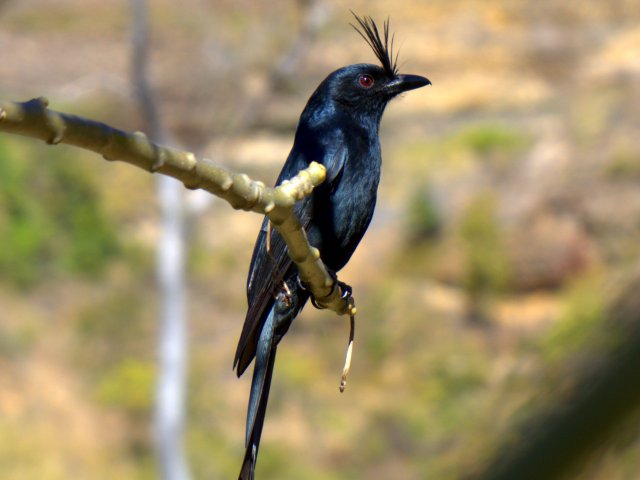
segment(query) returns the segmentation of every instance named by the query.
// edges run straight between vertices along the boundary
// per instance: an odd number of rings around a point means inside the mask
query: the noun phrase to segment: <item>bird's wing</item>
[[[285,242],[275,229],[268,229],[268,221],[265,217],[254,248],[247,284],[248,309],[234,360],[234,366],[239,377],[251,362],[255,355],[260,332],[273,303],[275,294],[282,281],[288,278],[294,266],[288,254]],[[321,160],[327,170],[326,186],[330,188],[340,177],[347,153],[343,142],[337,141],[331,144],[320,158],[316,159],[302,153],[290,155],[278,179],[278,183],[295,175],[313,160]],[[296,204],[294,210],[301,225],[306,229],[310,224],[313,210],[312,197],[308,196]],[[270,230],[269,242],[267,246],[267,236]]]

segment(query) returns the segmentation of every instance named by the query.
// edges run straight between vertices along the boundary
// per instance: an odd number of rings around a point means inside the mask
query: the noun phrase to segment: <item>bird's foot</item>
[[[328,270],[329,275],[333,278],[334,282],[333,281],[332,289],[329,294],[330,296],[338,287],[341,294],[341,298],[348,299],[352,297],[352,287],[346,283],[338,280],[337,275],[334,271]],[[297,277],[297,282],[299,287],[303,290],[308,291],[310,290],[307,284]],[[324,309],[327,308],[319,304],[313,296],[311,296],[310,300],[313,306],[318,309]]]

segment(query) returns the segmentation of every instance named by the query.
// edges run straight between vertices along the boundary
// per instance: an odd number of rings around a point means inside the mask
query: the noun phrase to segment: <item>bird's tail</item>
[[[278,314],[273,306],[262,329],[256,353],[247,417],[246,430],[246,451],[242,467],[239,476],[239,480],[253,480],[260,441],[266,410],[277,348],[277,342],[274,335]]]

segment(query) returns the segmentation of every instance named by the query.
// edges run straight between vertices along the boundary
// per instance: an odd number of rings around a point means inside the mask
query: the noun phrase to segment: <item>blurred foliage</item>
[[[464,287],[470,296],[477,297],[501,291],[509,285],[510,267],[504,244],[500,225],[497,218],[497,205],[495,197],[490,193],[481,193],[471,201],[461,218],[459,234],[464,247],[465,268],[463,280]]]
[[[527,146],[527,136],[511,127],[490,123],[469,126],[453,135],[448,141],[451,146],[462,148],[470,151],[479,156],[487,156],[494,155],[501,153],[509,154],[509,158],[513,158],[512,155]]]
[[[153,316],[155,309],[146,308],[139,299],[148,295],[145,289],[132,284],[126,284],[109,290],[78,311],[74,321],[74,334],[77,339],[77,347],[70,353],[87,367],[93,376],[98,372],[103,372],[114,367],[128,356],[142,356],[153,343],[153,339],[147,337],[155,330]]]
[[[597,345],[598,339],[602,340],[599,330],[606,319],[606,303],[604,283],[601,273],[594,272],[576,280],[566,288],[563,298],[563,306],[557,322],[541,339],[540,348],[547,362],[557,363],[585,348],[593,348]]]
[[[105,374],[98,384],[96,394],[99,401],[105,405],[123,410],[134,417],[144,416],[147,420],[153,401],[155,367],[153,363],[145,362],[138,359],[129,358],[120,362],[110,371]]]
[[[0,141],[0,236],[3,246],[0,250],[0,278],[20,287],[32,286],[42,279],[63,274],[79,274],[94,277],[102,273],[109,260],[113,259],[120,251],[114,225],[104,214],[97,191],[96,179],[83,161],[73,155],[72,150],[50,149],[46,159],[40,158],[43,149],[34,147],[28,142],[3,137]]]
[[[406,226],[409,244],[417,244],[435,240],[441,232],[443,227],[439,210],[429,184],[423,186],[415,189],[409,200],[407,225]]]
[[[435,174],[441,175],[446,174],[452,175],[466,172],[475,166],[490,167],[500,172],[514,163],[520,153],[524,152],[531,145],[531,137],[529,133],[501,123],[487,122],[481,122],[465,125],[437,138],[424,137],[410,138],[394,152],[393,157],[403,158],[403,162],[398,166],[398,174],[415,183],[424,182],[428,183]]]
[[[615,180],[624,180],[636,182],[636,181],[640,180],[640,150],[635,150],[629,147],[624,147],[616,150],[613,154],[610,160],[605,167],[605,173],[608,178]]]
[[[148,429],[151,420],[156,370],[154,356],[156,309],[145,305],[141,300],[153,302],[153,283],[149,284],[148,272],[138,265],[138,269],[131,271],[135,274],[118,280],[114,286],[99,292],[82,308],[77,311],[72,321],[73,347],[66,352],[70,361],[83,366],[81,373],[88,395],[102,408],[121,419],[128,425],[127,432],[118,446],[124,456],[131,455],[140,463],[142,478],[154,478],[153,450]]]
[[[1,325],[0,326],[0,357],[4,357],[13,358],[18,357],[27,352],[32,345],[34,344],[36,333],[32,327],[28,325],[22,325],[18,328],[7,328]]]

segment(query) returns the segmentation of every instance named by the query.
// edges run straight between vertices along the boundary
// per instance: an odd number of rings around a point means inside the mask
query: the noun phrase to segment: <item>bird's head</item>
[[[382,34],[371,17],[361,18],[354,14],[358,25],[351,25],[361,35],[374,52],[381,65],[363,64],[351,65],[340,69],[330,74],[318,90],[327,90],[331,99],[335,102],[360,115],[373,115],[380,118],[387,103],[398,94],[432,84],[427,78],[418,75],[400,74],[397,67],[398,56],[393,51],[393,43],[394,37],[389,35],[389,21],[384,22]]]

